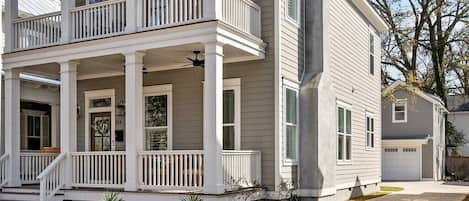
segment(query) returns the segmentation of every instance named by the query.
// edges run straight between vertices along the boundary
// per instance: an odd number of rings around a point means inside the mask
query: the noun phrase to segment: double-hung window
[[[295,163],[298,158],[298,88],[297,84],[284,80],[284,99],[283,97],[284,102],[284,116],[283,120],[284,130],[283,128],[284,134],[284,142],[285,140],[284,147],[285,147],[284,156],[287,162],[291,163]]]
[[[369,70],[371,75],[374,75],[375,67],[375,41],[374,37],[375,37],[373,33],[371,32],[370,31],[369,42]]]
[[[367,113],[366,118],[366,146],[369,150],[370,149],[374,148],[375,144],[374,136],[374,119],[372,115],[368,115]]]
[[[145,87],[144,90],[145,95],[144,102],[145,113],[144,115],[145,145],[146,150],[172,150],[172,85],[158,85],[156,86]]]
[[[407,122],[407,100],[405,99],[398,99],[392,106],[392,119],[393,123],[403,123]]]
[[[352,149],[352,117],[351,106],[344,103],[338,103],[337,110],[337,161],[342,162],[351,161]]]
[[[299,0],[286,0],[287,5],[286,6],[287,19],[288,19],[292,22],[296,24],[298,24],[299,20],[300,2]]]

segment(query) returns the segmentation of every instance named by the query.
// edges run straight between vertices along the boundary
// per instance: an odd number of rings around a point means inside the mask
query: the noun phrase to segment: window
[[[369,70],[371,75],[374,75],[375,65],[375,45],[374,34],[372,33],[370,33],[369,46]]]
[[[286,14],[287,12],[287,17],[288,19],[296,24],[298,23],[300,6],[299,3],[301,3],[297,0],[287,0],[287,4],[286,8],[287,8]]]
[[[42,124],[40,116],[34,116],[28,115],[27,118],[27,149],[30,150],[40,150],[41,146],[41,124]]]
[[[337,109],[337,160],[340,161],[351,161],[351,150],[352,152],[351,145],[352,147],[351,140],[352,134],[351,121],[352,115],[351,110],[351,106],[347,105],[348,104],[339,103]]]
[[[145,95],[144,100],[144,120],[145,142],[145,150],[172,150],[171,122],[171,112],[172,106],[171,99],[172,101],[171,93],[172,85],[159,85],[157,86],[144,87],[144,91]]]
[[[284,142],[285,151],[284,155],[287,162],[291,163],[295,163],[298,158],[298,98],[298,88],[297,84],[284,80],[284,115],[283,119],[284,131]]]
[[[374,148],[375,144],[374,137],[374,118],[369,115],[367,115],[366,118],[366,147],[369,148]]]
[[[400,100],[397,100],[397,102],[393,103],[392,108],[393,112],[392,110],[393,119],[392,117],[393,123],[403,123],[407,122],[407,100],[403,99]]]
[[[223,150],[240,150],[240,78],[235,78],[233,79],[224,79],[223,104]]]

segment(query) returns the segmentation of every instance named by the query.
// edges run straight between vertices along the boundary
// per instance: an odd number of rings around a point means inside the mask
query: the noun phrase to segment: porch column
[[[72,178],[72,161],[70,156],[70,152],[75,152],[77,147],[76,140],[77,142],[77,69],[78,63],[69,61],[60,63],[60,116],[61,122],[60,129],[61,153],[64,153],[68,154],[66,161],[65,186],[67,188],[71,188]]]
[[[75,7],[77,5],[76,4],[75,0],[62,0],[61,3],[62,18],[61,31],[62,36],[61,37],[62,42],[66,43],[71,41],[73,36],[72,29],[71,9]]]
[[[17,19],[18,15],[18,0],[9,0],[5,1],[5,39],[5,52],[10,52],[14,49],[16,38],[14,30],[14,21]]]
[[[9,159],[7,177],[7,186],[12,187],[16,187],[21,186],[20,175],[20,83],[19,72],[15,70],[5,70],[5,137],[5,154],[9,154]]]
[[[222,144],[223,140],[223,129],[222,131],[223,115],[222,101],[223,91],[223,44],[216,42],[205,44],[205,63],[204,74],[205,76],[203,109],[204,107],[203,127],[204,135],[203,139],[204,149],[204,193],[213,194],[220,194],[224,192],[223,170],[222,153],[223,148]]]
[[[125,137],[126,149],[126,177],[125,191],[136,191],[138,188],[138,152],[143,150],[144,133],[143,110],[143,58],[145,54],[142,52],[132,52],[130,53],[125,53],[125,103],[126,101],[125,110],[125,123],[126,121],[125,129],[126,133]]]
[[[59,147],[60,145],[59,141],[60,125],[60,105],[56,104],[52,104],[51,107],[51,147]]]

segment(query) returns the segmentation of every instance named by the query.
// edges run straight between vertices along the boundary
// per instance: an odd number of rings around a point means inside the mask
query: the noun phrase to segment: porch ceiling
[[[147,50],[144,59],[144,66],[147,71],[158,71],[192,67],[187,58],[195,58],[193,51],[200,51],[203,53],[199,57],[199,59],[203,59],[204,45],[200,43],[191,44]],[[78,71],[78,79],[88,79],[100,77],[113,76],[122,74],[123,67],[125,60],[124,56],[120,54],[111,55],[89,58],[78,60],[79,64]],[[37,75],[52,79],[60,79],[60,68],[58,63],[50,63],[48,64],[44,64],[26,67],[21,69],[21,72]],[[229,63],[244,60],[241,58],[249,58],[250,54],[239,49],[229,45],[224,46],[225,63]]]

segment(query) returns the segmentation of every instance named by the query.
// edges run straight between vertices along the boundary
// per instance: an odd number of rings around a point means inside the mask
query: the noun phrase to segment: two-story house
[[[380,46],[379,33],[388,28],[365,0],[320,0],[312,1],[290,0],[269,1],[265,0],[62,0],[60,11],[31,17],[18,17],[18,0],[6,0],[6,46],[3,58],[5,77],[5,152],[0,159],[0,179],[4,192],[0,196],[14,196],[15,192],[24,192],[26,182],[40,184],[30,199],[51,200],[97,200],[104,191],[119,191],[123,200],[179,200],[188,194],[199,194],[203,200],[232,200],[249,195],[248,200],[284,199],[292,188],[300,198],[307,200],[343,200],[377,190],[377,185],[381,180],[381,131]],[[60,152],[52,162],[44,162],[42,153],[21,157],[20,80],[19,73],[28,73],[60,81]],[[31,165],[30,161],[38,161],[39,165]]]
[[[448,112],[440,98],[432,94],[426,93],[415,87],[409,86],[405,83],[401,81],[397,81],[383,91],[383,95],[387,97],[383,102],[382,115],[383,127],[382,141],[383,145],[382,158],[382,176],[383,180],[440,180],[444,178],[445,156],[445,117]]]

